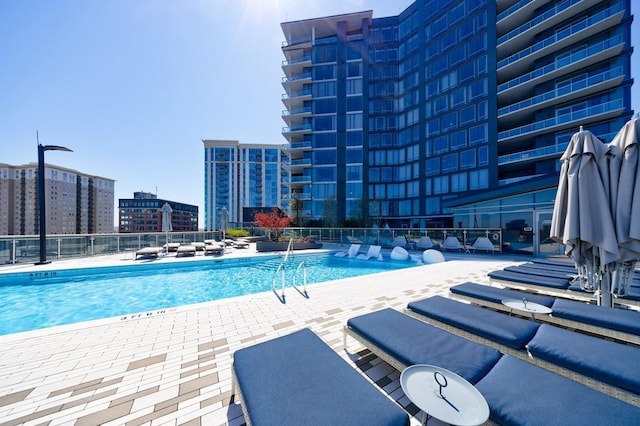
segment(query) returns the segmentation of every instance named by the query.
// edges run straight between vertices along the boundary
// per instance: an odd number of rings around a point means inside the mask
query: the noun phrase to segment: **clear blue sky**
[[[132,197],[133,191],[157,192],[160,198],[198,205],[201,213],[200,226],[204,226],[203,139],[232,139],[247,143],[282,143],[282,79],[281,22],[373,9],[374,17],[397,15],[414,0],[108,0],[0,0],[0,163],[19,164],[37,161],[36,130],[42,144],[61,145],[74,149],[74,153],[46,152],[46,162],[115,180],[115,200]],[[632,62],[634,81],[632,107],[640,112],[640,61],[636,50]],[[640,2],[632,0],[635,15],[632,42],[637,47],[640,40]]]

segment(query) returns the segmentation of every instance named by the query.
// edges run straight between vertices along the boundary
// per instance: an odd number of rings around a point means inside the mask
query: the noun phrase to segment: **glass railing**
[[[356,242],[366,244],[375,244],[392,249],[394,239],[398,236],[404,236],[413,243],[412,247],[422,251],[415,243],[423,236],[429,236],[437,248],[449,236],[456,236],[466,249],[479,237],[489,237],[494,242],[496,251],[500,251],[503,240],[503,232],[501,228],[439,228],[419,229],[381,228],[296,228],[285,228],[283,234],[287,237],[310,237],[316,242],[330,244],[348,244]],[[135,251],[148,246],[161,246],[167,242],[167,233],[138,233],[134,234],[114,233],[109,234],[75,235],[48,235],[46,242],[48,260],[55,260],[117,254],[121,253],[124,259],[131,259],[135,257]],[[23,264],[34,263],[40,260],[39,245],[39,236],[0,236],[0,265]],[[168,234],[169,242],[185,244],[212,239],[220,240],[222,236],[220,231],[198,231],[196,232],[172,232]],[[231,228],[245,228],[254,237],[264,237],[265,233],[252,223],[234,223],[229,224]],[[304,217],[310,217],[312,212],[304,210]],[[302,197],[311,198],[311,194],[304,193]]]
[[[563,144],[544,147],[526,151],[500,156],[498,159],[498,164],[501,165],[523,161],[537,159],[543,157],[555,155],[559,154],[564,152],[568,144],[569,143],[563,143]]]
[[[298,115],[299,114],[311,113],[312,111],[311,107],[303,107],[301,108],[296,108],[288,110],[283,110],[282,112],[282,116]]]
[[[306,89],[298,91],[293,91],[289,93],[283,93],[282,98],[283,99],[289,99],[299,97],[307,96],[311,95],[311,89]]]
[[[158,247],[163,246],[167,241],[167,233],[123,233],[101,234],[61,235],[46,235],[46,260],[54,260],[121,253],[128,258],[134,257],[135,251],[145,247],[153,246]],[[20,263],[34,263],[40,260],[40,253],[39,236],[20,236],[0,236],[0,265]],[[172,232],[168,234],[169,242],[177,242],[186,244],[207,239],[221,239],[220,231],[195,231],[193,232]]]
[[[292,58],[288,60],[283,60],[282,62],[282,66],[297,64],[299,63],[311,61],[311,55],[304,55],[304,56],[297,58]]]
[[[512,113],[519,110],[540,104],[541,103],[567,94],[572,93],[617,77],[623,76],[624,74],[622,67],[618,67],[596,75],[594,75],[566,86],[561,87],[545,93],[499,109],[498,114],[499,117],[505,114]]]
[[[500,13],[497,18],[497,22],[514,13],[521,8],[527,5],[533,1],[534,0],[521,0],[507,9]]]
[[[312,40],[311,36],[310,36],[302,38],[289,40],[284,40],[282,43],[282,47],[286,47],[305,43],[310,43]]]
[[[291,166],[298,166],[311,165],[311,159],[299,159],[297,160],[291,160],[290,163]]]
[[[498,133],[498,141],[514,137],[533,132],[548,129],[562,124],[566,124],[575,121],[583,121],[588,118],[619,109],[624,107],[623,100],[618,99],[569,113],[558,115],[555,117]]]
[[[311,130],[312,127],[311,124],[304,124],[299,126],[285,127],[282,128],[282,133],[286,133],[302,131],[306,131]]]
[[[311,72],[304,72],[302,73],[301,73],[289,76],[285,76],[281,79],[283,83],[287,82],[291,82],[303,79],[307,79],[312,77],[312,76]]]
[[[501,92],[562,68],[568,66],[592,56],[594,56],[623,42],[621,34],[614,37],[595,44],[589,47],[585,50],[573,52],[571,55],[562,58],[553,63],[549,64],[544,67],[540,68],[504,83],[500,84],[498,87],[498,92]]]
[[[297,183],[310,182],[311,180],[312,179],[308,176],[292,176],[291,179],[291,183]]]
[[[498,69],[508,65],[532,54],[588,28],[589,27],[595,25],[619,12],[622,8],[622,4],[617,4],[592,16],[586,17],[583,19],[545,39],[498,62]]]
[[[567,0],[557,5],[554,8],[538,16],[506,34],[500,37],[497,42],[498,46],[504,42],[509,40],[526,31],[572,6],[580,2],[582,0]]]
[[[290,144],[288,149],[291,150],[299,149],[310,148],[312,147],[312,145],[310,141],[303,141],[305,142],[292,143]]]

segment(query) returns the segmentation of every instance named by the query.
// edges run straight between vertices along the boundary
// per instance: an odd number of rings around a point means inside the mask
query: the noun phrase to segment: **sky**
[[[156,192],[159,198],[200,206],[199,226],[204,227],[204,139],[226,139],[249,143],[286,143],[281,134],[282,126],[282,40],[281,22],[371,10],[374,18],[399,15],[414,0],[4,0],[0,1],[0,163],[19,165],[37,161],[37,143],[69,147],[73,152],[48,151],[45,158],[48,163],[115,180],[115,226],[118,198],[132,198],[135,191]],[[632,31],[632,44],[637,47],[632,59],[632,75],[636,82],[632,95],[632,108],[640,112],[640,63],[638,47],[640,40],[640,2],[632,0],[632,10],[636,17]]]

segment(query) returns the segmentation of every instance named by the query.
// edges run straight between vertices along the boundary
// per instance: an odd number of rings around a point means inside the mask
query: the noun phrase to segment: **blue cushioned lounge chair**
[[[425,321],[464,337],[495,348],[501,351],[578,381],[589,386],[640,407],[640,368],[635,367],[640,357],[640,347],[618,343],[549,325],[521,319],[465,303],[436,296],[417,302],[413,302],[408,305],[409,311],[418,318],[422,316]],[[526,347],[526,351],[518,348]],[[525,323],[531,324],[528,328]]]
[[[473,384],[483,394],[490,408],[490,419],[494,422],[505,425],[563,425],[602,424],[635,424],[640,417],[640,408],[603,394],[574,381],[510,356],[499,354],[493,349],[448,332],[390,309],[382,310],[350,319],[345,327],[345,334],[354,337],[381,358],[400,370],[416,363],[431,363],[456,372]]]
[[[235,351],[232,371],[233,377],[233,394],[240,395],[246,425],[350,425],[376,425],[409,426],[408,414],[379,391],[308,328],[294,333]]]
[[[500,302],[506,299],[513,299],[520,300],[524,298],[531,302],[546,306],[552,309],[552,315],[539,315],[536,319],[546,322],[620,341],[640,345],[640,312],[633,310],[607,307],[576,301],[508,289],[469,282],[450,287],[450,297],[454,299],[469,302],[502,311],[510,312],[510,309]]]

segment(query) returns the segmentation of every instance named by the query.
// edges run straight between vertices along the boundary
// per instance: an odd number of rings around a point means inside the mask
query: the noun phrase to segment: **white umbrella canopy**
[[[640,119],[636,118],[627,122],[609,145],[610,155],[609,165],[610,169],[610,197],[616,236],[620,254],[614,275],[612,292],[617,295],[624,295],[628,292],[636,263],[640,258],[640,148],[639,144],[640,136]]]
[[[566,255],[572,258],[581,274],[581,286],[586,290],[595,291],[600,290],[601,295],[609,291],[600,287],[604,284],[601,277],[610,265],[618,259],[619,252],[610,208],[608,192],[607,154],[608,148],[590,132],[582,130],[573,135],[567,148],[561,158],[562,165],[551,225],[551,238],[564,244]]]

